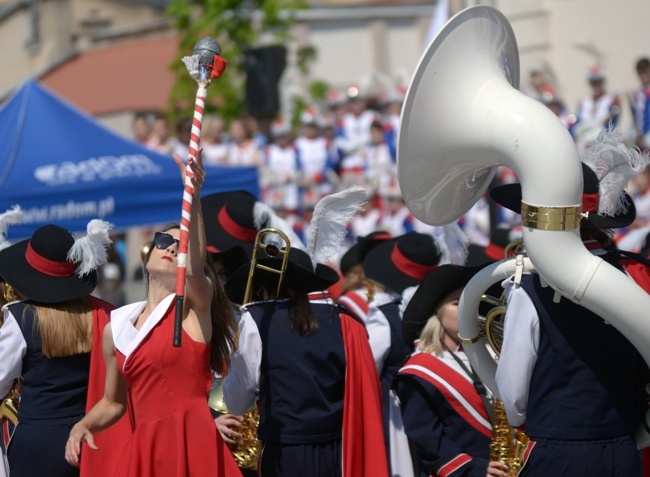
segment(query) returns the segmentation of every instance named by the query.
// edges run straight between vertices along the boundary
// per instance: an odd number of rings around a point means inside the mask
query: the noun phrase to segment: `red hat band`
[[[65,277],[73,275],[76,264],[68,261],[60,262],[51,260],[39,254],[32,247],[29,242],[25,254],[25,259],[31,267],[44,274],[50,276],[61,277]]]
[[[218,217],[218,221],[225,231],[233,237],[244,242],[254,242],[258,231],[255,229],[244,227],[236,223],[230,216],[227,211],[224,205],[219,212]]]
[[[582,212],[590,212],[597,213],[599,204],[599,193],[586,193],[582,195]]]
[[[399,249],[397,243],[395,243],[391,254],[391,260],[396,267],[404,274],[419,281],[423,280],[426,275],[437,267],[439,265],[425,265],[419,264],[411,260],[404,255],[402,253]]]
[[[505,248],[497,245],[491,242],[484,248],[485,255],[492,259],[499,261],[505,259]]]

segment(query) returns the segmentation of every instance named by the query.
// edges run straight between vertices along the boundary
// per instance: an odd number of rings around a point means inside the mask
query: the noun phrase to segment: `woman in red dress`
[[[187,265],[182,347],[172,347],[175,306],[175,287],[180,230],[176,225],[156,234],[150,251],[145,259],[148,290],[147,300],[118,308],[111,316],[111,324],[104,329],[104,353],[107,364],[107,374],[104,398],[71,430],[66,449],[66,458],[72,465],[79,465],[80,444],[85,441],[90,449],[96,449],[93,434],[111,426],[124,412],[128,391],[131,400],[135,424],[134,433],[119,462],[115,476],[162,477],[241,476],[240,471],[218,432],[210,413],[207,400],[212,380],[211,369],[222,374],[228,366],[230,350],[234,344],[234,324],[228,300],[206,261],[206,243],[199,197],[205,174],[200,160],[189,161],[193,174],[194,195]],[[185,165],[176,155],[175,159],[184,177]]]

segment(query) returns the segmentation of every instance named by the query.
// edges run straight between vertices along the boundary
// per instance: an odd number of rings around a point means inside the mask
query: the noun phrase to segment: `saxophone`
[[[252,406],[254,407],[243,415],[242,426],[239,432],[242,436],[236,439],[236,444],[229,444],[229,447],[238,466],[243,469],[256,470],[260,452],[260,442],[257,437],[257,429],[259,424],[260,416],[259,411],[257,406]],[[209,395],[209,406],[217,412],[226,413],[228,412],[226,408],[223,396],[222,384],[223,378],[218,378],[213,381],[213,385]]]
[[[503,402],[495,396],[493,400],[493,433],[490,445],[490,460],[504,462],[509,468],[506,475],[510,477],[516,477],[522,469],[524,454],[530,439],[525,433],[509,424]],[[506,311],[507,305],[504,293],[498,298],[485,294],[481,298],[481,302],[486,303],[490,308],[484,317],[479,310],[478,322],[481,336],[485,337],[496,358],[500,356],[502,346]],[[522,250],[523,241],[519,239],[506,246],[504,259],[508,259],[512,252],[520,263],[523,272],[525,254]],[[517,278],[517,271],[513,273]]]
[[[493,424],[493,434],[490,446],[490,460],[503,462],[508,466],[507,477],[516,477],[521,470],[523,462],[524,453],[530,440],[528,436],[522,431],[509,425],[504,407],[503,402],[495,398],[493,404],[494,415]]]
[[[10,421],[15,426],[18,422],[18,408],[20,403],[20,399],[22,387],[22,378],[19,378],[0,404],[0,419]]]

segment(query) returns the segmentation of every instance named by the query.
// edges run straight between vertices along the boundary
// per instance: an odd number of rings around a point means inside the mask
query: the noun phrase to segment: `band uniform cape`
[[[140,330],[136,330],[133,324],[147,302],[139,302],[119,308],[112,313],[111,322],[116,350],[117,365],[129,384],[135,425],[134,432],[119,462],[115,476],[162,477],[241,476],[240,471],[219,433],[212,418],[207,400],[212,381],[209,363],[210,344],[195,341],[185,333],[181,348],[171,346],[175,310],[174,295],[170,294],[158,305]]]
[[[85,441],[82,445],[80,464],[80,477],[113,477],[117,463],[133,431],[133,415],[129,396],[127,400],[127,412],[119,421],[109,428],[95,435],[94,440],[99,450],[95,451],[87,447]],[[105,327],[109,322],[110,313],[115,307],[93,297],[89,297],[93,306],[93,323],[92,348],[90,356],[90,363],[86,414],[103,397],[106,377],[106,366],[102,350],[103,346],[103,332]]]

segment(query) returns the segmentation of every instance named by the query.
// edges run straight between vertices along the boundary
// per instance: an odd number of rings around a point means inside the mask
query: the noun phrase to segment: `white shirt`
[[[366,327],[368,333],[371,350],[377,367],[378,375],[381,375],[384,363],[391,346],[391,336],[390,325],[388,320],[384,313],[379,310],[379,306],[389,303],[399,298],[399,295],[386,292],[375,292],[373,300],[369,305],[368,319]]]
[[[229,413],[240,416],[247,412],[253,405],[259,393],[262,355],[262,341],[256,324],[250,313],[246,310],[246,306],[241,306],[242,315],[239,324],[239,335],[237,352],[232,356],[229,371],[222,384],[222,388],[225,404]]]
[[[202,146],[202,153],[203,163],[206,165],[225,165],[227,161],[229,149],[229,145],[223,142],[219,143],[213,143],[203,142],[201,148]]]
[[[310,178],[319,174],[324,174],[328,163],[328,148],[326,139],[321,137],[312,139],[302,136],[296,139],[295,146],[297,151],[301,169],[304,177]]]
[[[22,360],[26,353],[27,349],[27,345],[19,326],[13,314],[8,309],[8,304],[1,309],[4,313],[4,322],[0,328],[0,399],[4,398],[13,386],[15,380],[21,376],[22,370]]]
[[[526,420],[526,415],[530,382],[537,359],[539,344],[539,317],[530,297],[521,286],[514,283],[514,276],[502,282],[506,294],[507,306],[505,320],[503,344],[495,378],[501,399],[504,404],[509,423],[513,426],[521,426]]]

